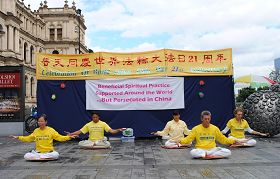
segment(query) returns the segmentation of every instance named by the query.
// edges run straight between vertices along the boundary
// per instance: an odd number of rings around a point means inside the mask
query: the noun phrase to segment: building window
[[[4,32],[3,27],[0,23],[0,31],[1,33]]]
[[[22,60],[22,43],[20,39],[19,42],[19,50],[21,57]]]
[[[62,28],[58,28],[57,31],[57,40],[62,40]]]
[[[27,60],[27,43],[25,41],[24,46],[24,51],[23,58],[26,64]]]
[[[34,34],[34,25],[31,21],[31,26],[32,30],[31,28],[31,34]]]
[[[33,55],[34,49],[32,45],[30,48],[30,59],[31,65],[34,65],[33,60],[34,60]]]
[[[55,29],[50,29],[50,40],[55,40]]]
[[[57,50],[55,50],[51,53],[54,54],[59,54],[59,51]]]
[[[25,97],[27,97],[27,92],[28,82],[28,78],[29,77],[25,76]]]

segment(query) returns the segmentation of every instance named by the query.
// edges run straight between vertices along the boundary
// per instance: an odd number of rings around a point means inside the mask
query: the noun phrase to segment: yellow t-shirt
[[[177,138],[183,138],[185,133],[185,135],[188,135],[189,133],[189,129],[187,127],[186,123],[184,121],[180,120],[177,122],[173,120],[172,120],[168,122],[165,127],[162,131],[157,131],[157,134],[161,136],[165,136],[169,135],[171,139],[176,137]]]
[[[88,123],[82,128],[79,130],[84,134],[89,133],[89,140],[92,141],[102,140],[104,137],[104,131],[108,132],[111,128],[104,122],[99,120],[97,123],[96,123],[92,121]]]
[[[30,142],[35,141],[36,145],[36,151],[38,152],[45,153],[49,152],[54,151],[53,143],[53,139],[57,140],[58,141],[66,141],[72,139],[68,136],[63,136],[61,135],[56,131],[52,128],[47,126],[44,130],[42,130],[39,128],[35,129],[33,133],[28,136],[19,136],[19,140],[23,141],[24,142]]]
[[[193,128],[188,136],[182,139],[180,143],[184,144],[188,144],[194,140],[195,139],[196,140],[196,144],[195,146],[196,148],[208,150],[216,147],[216,140],[221,143],[224,144],[232,144],[234,143],[234,139],[230,139],[224,136],[218,128],[214,125],[210,124],[211,125],[207,128],[203,127],[203,125],[201,124],[199,125],[198,125]]]
[[[249,128],[249,126],[246,120],[245,119],[241,119],[241,123],[240,123],[234,118],[230,120],[229,120],[226,126],[230,129],[230,136],[232,136],[236,138],[245,138],[245,129]]]

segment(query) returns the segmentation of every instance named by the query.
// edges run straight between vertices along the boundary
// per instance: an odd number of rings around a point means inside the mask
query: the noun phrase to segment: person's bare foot
[[[204,159],[211,159],[220,158],[224,158],[224,156],[216,155],[207,155],[206,153],[206,157],[205,155]]]
[[[239,147],[244,146],[244,143],[240,143],[242,144],[233,144],[229,146],[233,148],[235,147]]]

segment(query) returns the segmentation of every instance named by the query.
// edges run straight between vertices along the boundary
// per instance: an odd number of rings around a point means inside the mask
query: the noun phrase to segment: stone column
[[[2,1],[2,12],[6,13],[6,9],[7,5],[6,6],[6,1]]]
[[[30,79],[27,74],[27,78],[25,79],[26,81],[25,82],[26,88],[25,86],[26,92],[26,98],[29,98],[30,94]]]
[[[63,21],[62,34],[62,39],[66,39],[67,37],[67,21]]]
[[[30,46],[27,42],[26,55],[26,63],[29,64],[30,64]]]
[[[26,20],[24,15],[22,15],[22,28],[25,29],[26,29],[25,24],[26,26],[25,21]]]
[[[24,28],[24,16],[22,15],[21,14],[20,19],[22,22],[20,25],[20,27]]]
[[[31,56],[32,54],[32,58],[31,65],[35,65],[35,52],[36,50],[34,46],[33,45],[33,50]]]
[[[8,27],[9,34],[8,41],[9,39],[9,44],[8,49],[11,50],[15,50],[13,49],[14,41],[14,37],[13,39],[14,35],[14,31],[12,26],[10,24]]]
[[[4,32],[6,33],[1,36],[2,41],[1,42],[1,46],[2,50],[6,50],[7,48],[7,31],[6,26],[3,26],[3,28]]]
[[[53,29],[56,31],[54,32],[55,34],[54,40],[56,41],[57,39],[57,28]]]
[[[42,38],[42,33],[41,28],[38,24],[37,28],[38,26],[38,32],[39,34],[38,33],[39,38]]]
[[[21,44],[22,43],[21,54],[21,58],[24,62],[24,44],[25,42],[22,38]]]
[[[15,45],[15,52],[18,53],[19,53],[19,31],[16,27],[15,32],[15,41],[14,39]]]

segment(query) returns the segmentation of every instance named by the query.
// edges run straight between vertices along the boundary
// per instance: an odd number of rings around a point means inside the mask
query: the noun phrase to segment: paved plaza
[[[251,178],[280,178],[280,135],[273,138],[257,138],[257,146],[249,148],[238,148],[231,149],[232,153],[231,157],[227,159],[208,160],[192,159],[189,153],[191,149],[164,149],[159,146],[164,142],[159,139],[144,139],[133,142],[122,143],[121,141],[111,141],[112,148],[99,150],[85,150],[81,149],[77,146],[78,141],[71,141],[63,143],[55,143],[56,149],[60,154],[60,158],[56,161],[38,162],[28,162],[23,159],[23,155],[34,147],[34,143],[24,143],[5,137],[0,137],[0,157],[0,179],[7,179],[9,178],[14,179],[20,178],[29,179],[53,179],[57,178],[64,179],[118,178],[118,179],[135,178],[157,179],[162,178],[169,178],[173,179],[180,178],[242,178],[246,179]]]

